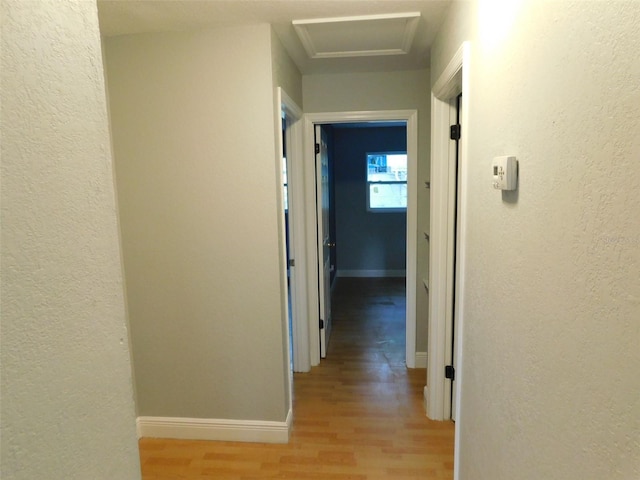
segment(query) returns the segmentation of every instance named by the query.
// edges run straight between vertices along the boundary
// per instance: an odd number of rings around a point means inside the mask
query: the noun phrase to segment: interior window
[[[407,152],[378,152],[367,154],[367,210],[375,212],[395,212],[406,211],[407,203]]]

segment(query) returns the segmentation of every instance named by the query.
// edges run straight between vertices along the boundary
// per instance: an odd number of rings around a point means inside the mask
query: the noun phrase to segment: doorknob
[[[332,248],[336,246],[336,243],[334,242],[328,242],[326,246],[330,248]]]

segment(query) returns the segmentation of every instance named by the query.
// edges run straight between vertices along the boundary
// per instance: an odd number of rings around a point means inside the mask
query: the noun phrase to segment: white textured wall
[[[428,276],[429,250],[422,233],[429,230],[429,196],[423,182],[429,179],[430,121],[429,70],[412,71],[336,74],[320,74],[303,76],[303,97],[305,113],[416,109],[418,113],[418,180],[417,269],[416,290],[417,294],[416,343],[416,351],[421,352],[427,351],[427,334],[428,298],[421,279]]]
[[[268,25],[184,33],[148,34],[107,38],[106,49],[112,129],[139,414],[145,416],[284,421],[288,410],[286,351],[281,297],[277,190],[280,184],[275,161],[275,122],[270,29]]]
[[[432,67],[435,80],[463,37],[472,40],[470,88],[467,226],[468,233],[460,427],[460,480],[530,479],[587,480],[640,479],[640,166],[640,2],[489,2],[459,3],[438,37]],[[519,192],[504,197],[492,189],[490,165],[494,155],[515,154],[520,162]]]
[[[140,477],[121,270],[99,32],[95,2],[3,1],[0,12],[2,19],[1,93],[2,193],[2,311],[1,334],[2,400],[1,475],[5,479],[132,479]]]

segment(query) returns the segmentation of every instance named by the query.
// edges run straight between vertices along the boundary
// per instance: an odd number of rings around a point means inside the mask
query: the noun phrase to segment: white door
[[[319,287],[320,331],[320,354],[323,359],[327,354],[327,347],[331,330],[330,277],[330,253],[331,247],[329,225],[329,172],[327,139],[326,134],[320,126],[316,124],[315,129],[316,148],[317,210],[317,227]]]

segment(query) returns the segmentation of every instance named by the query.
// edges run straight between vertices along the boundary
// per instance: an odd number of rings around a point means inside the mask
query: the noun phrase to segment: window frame
[[[406,213],[407,209],[408,197],[406,200],[404,207],[371,207],[371,186],[376,184],[395,185],[404,185],[408,189],[408,177],[403,181],[369,181],[369,160],[370,156],[391,155],[403,155],[406,157],[407,169],[408,167],[408,155],[407,151],[373,151],[365,153],[365,170],[366,198],[366,208],[367,212],[376,213]]]

